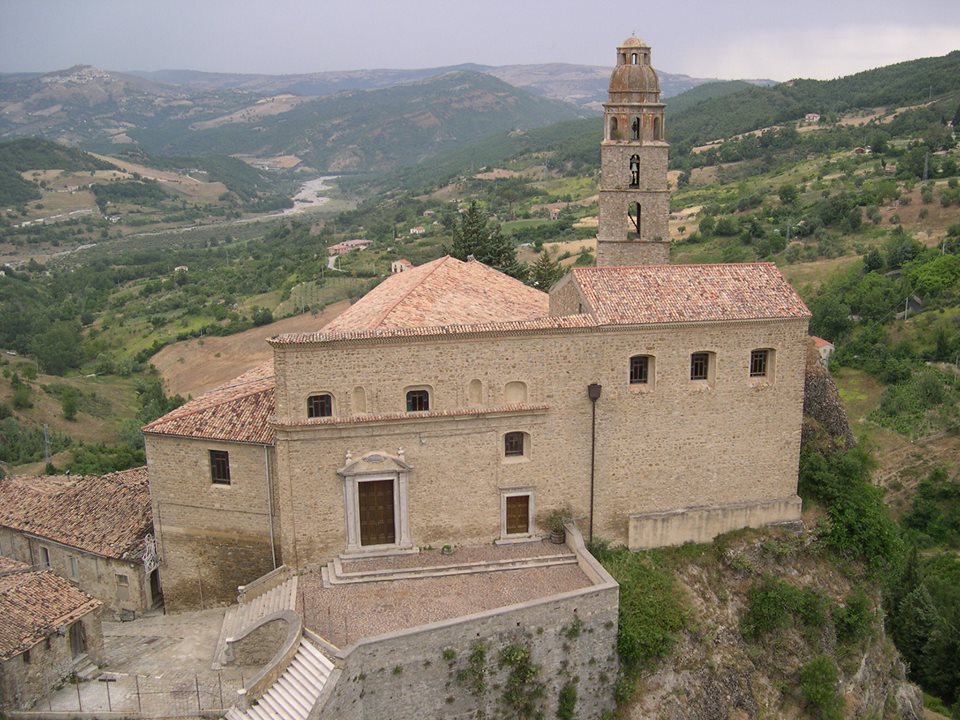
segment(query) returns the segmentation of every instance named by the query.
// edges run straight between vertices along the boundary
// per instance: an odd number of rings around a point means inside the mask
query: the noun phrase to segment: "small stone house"
[[[101,600],[112,615],[122,617],[140,614],[159,604],[162,600],[153,533],[152,513],[146,467],[141,467],[100,476],[73,476],[11,477],[0,481],[0,555],[16,559],[40,570],[49,569]]]
[[[26,709],[83,665],[100,663],[103,645],[100,617],[101,602],[49,570],[32,570],[27,564],[0,556],[0,711]]]

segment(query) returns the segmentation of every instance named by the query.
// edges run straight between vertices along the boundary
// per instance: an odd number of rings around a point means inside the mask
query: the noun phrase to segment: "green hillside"
[[[668,128],[668,139],[676,146],[689,146],[750,131],[783,122],[800,119],[809,112],[831,115],[857,108],[912,105],[960,90],[960,51],[955,51],[945,56],[920,59],[896,64],[829,81],[796,80],[769,87],[749,87],[735,93],[713,98],[682,111],[674,113]]]
[[[35,185],[23,179],[19,173],[30,170],[60,169],[67,170],[90,170],[113,169],[113,165],[95,158],[87,153],[39,138],[24,138],[0,144],[0,205],[5,206],[16,205],[40,198],[41,194]]]

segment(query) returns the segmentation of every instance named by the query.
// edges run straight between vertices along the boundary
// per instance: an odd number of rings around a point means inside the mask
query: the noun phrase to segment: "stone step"
[[[344,572],[340,559],[336,558],[322,569],[321,576],[325,587],[336,585],[449,576],[454,575],[504,571],[519,569],[546,567],[573,564],[577,562],[575,554],[571,553],[554,555],[540,556],[526,558],[513,558],[501,560],[454,563],[446,565]]]
[[[297,582],[297,576],[292,576],[276,587],[248,602],[231,606],[225,612],[212,669],[220,669],[226,665],[226,655],[227,639],[234,638],[250,625],[269,614],[284,609],[297,610],[295,605]]]

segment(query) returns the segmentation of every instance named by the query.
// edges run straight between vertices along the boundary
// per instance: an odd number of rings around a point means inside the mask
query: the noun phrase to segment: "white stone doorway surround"
[[[405,462],[402,447],[395,456],[381,451],[368,452],[355,461],[351,453],[347,453],[346,464],[337,471],[344,481],[344,504],[346,535],[346,547],[342,557],[397,553],[416,551],[411,541],[408,514],[408,489],[409,477],[412,467]],[[365,546],[361,540],[359,487],[361,483],[374,481],[393,481],[394,533],[395,543]]]

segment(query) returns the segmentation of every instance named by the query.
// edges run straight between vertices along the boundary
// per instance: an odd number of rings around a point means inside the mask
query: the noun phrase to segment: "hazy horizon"
[[[662,70],[696,77],[789,79],[797,77],[832,78],[915,58],[943,54],[960,48],[960,4],[952,0],[919,0],[908,5],[890,0],[877,0],[866,14],[860,4],[813,0],[786,8],[755,0],[743,0],[732,9],[699,0],[677,3],[671,8],[654,7],[626,18],[573,0],[549,3],[496,0],[479,3],[445,0],[320,4],[291,0],[251,6],[216,0],[193,3],[177,0],[149,6],[117,0],[49,0],[41,4],[0,2],[0,72],[50,72],[82,63],[116,71],[193,70],[224,73],[285,74],[384,68],[409,69],[474,63],[493,66],[555,62],[607,66],[614,64],[614,47],[633,31],[652,45],[654,64]]]

